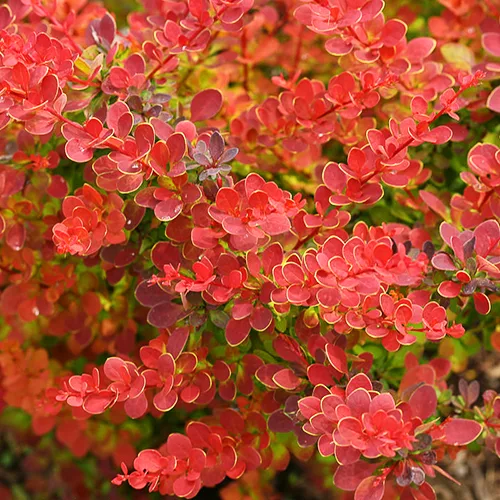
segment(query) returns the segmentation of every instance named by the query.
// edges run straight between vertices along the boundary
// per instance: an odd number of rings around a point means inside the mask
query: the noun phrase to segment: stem
[[[196,68],[196,66],[204,63],[212,54],[207,54],[197,62],[197,65],[192,64],[190,66],[178,84],[177,88],[178,92],[194,72]],[[220,33],[220,31],[216,31],[212,36],[209,42],[203,52],[204,55],[215,40],[216,40]]]
[[[241,53],[243,61],[243,86],[244,90],[248,92],[249,88],[248,84],[249,72],[248,65],[246,60],[247,54],[247,41],[246,30],[247,29],[243,28],[241,39]]]
[[[54,26],[52,26],[64,34],[74,49],[81,55],[83,51],[74,40],[71,35],[68,31],[67,28],[56,19],[53,14],[49,13],[46,8],[41,5],[37,5],[44,13]]]
[[[296,72],[299,65],[301,56],[302,48],[303,37],[305,26],[301,24],[300,30],[298,36],[298,40],[294,58],[293,67],[291,74],[294,75]]]
[[[68,81],[79,84],[84,85],[100,88],[101,86],[100,84],[87,80],[85,81],[73,76],[68,78]]]
[[[307,242],[316,236],[319,232],[320,227],[318,227],[314,229],[314,231],[304,238],[298,241],[294,247],[293,246],[293,250],[297,250]]]
[[[158,62],[156,66],[146,75],[146,80],[150,79],[168,63],[176,54],[168,54],[162,61]],[[204,26],[200,26],[187,40],[185,44],[186,45],[190,44],[194,40],[199,36],[199,35],[205,28]],[[219,17],[223,12],[229,8],[229,5],[224,5],[219,12],[216,12],[216,17]]]

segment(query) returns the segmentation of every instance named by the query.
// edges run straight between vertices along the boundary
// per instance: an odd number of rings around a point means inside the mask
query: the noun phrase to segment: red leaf
[[[83,409],[88,413],[94,415],[103,413],[116,399],[117,394],[110,390],[104,390],[97,393],[90,394],[86,399],[83,405]]]
[[[321,403],[318,398],[311,396],[303,398],[298,402],[299,409],[302,415],[307,419],[309,419],[316,414],[321,412]]]
[[[473,295],[473,299],[475,308],[478,313],[483,315],[487,315],[490,312],[491,308],[491,304],[489,299],[484,293],[478,292]]]
[[[275,213],[267,216],[265,218],[260,224],[261,229],[270,236],[282,234],[288,231],[291,226],[290,221],[286,215],[282,214]]]
[[[166,446],[167,448],[168,454],[172,455],[179,459],[186,459],[188,458],[192,448],[192,444],[189,438],[182,434],[174,433],[169,435]]]
[[[284,433],[292,431],[294,427],[293,421],[281,410],[277,410],[271,414],[268,420],[268,428],[273,432],[279,432]]]
[[[130,418],[135,419],[142,417],[146,412],[148,408],[148,401],[144,393],[133,399],[129,399],[125,402],[124,407],[125,411]]]
[[[458,418],[454,418],[445,423],[443,428],[445,436],[443,442],[449,445],[460,446],[466,445],[474,441],[481,433],[483,429],[482,425],[476,421]]]
[[[283,369],[274,374],[272,380],[280,387],[286,390],[293,390],[297,388],[300,384],[300,379],[295,375],[291,369]]]
[[[164,302],[153,307],[149,312],[147,318],[148,323],[158,328],[167,328],[175,324],[183,314],[185,311],[182,305],[169,302]]]
[[[261,305],[255,307],[253,312],[250,318],[250,323],[252,328],[256,330],[261,332],[266,330],[271,324],[273,320],[273,316],[270,310]]]
[[[173,165],[178,162],[183,158],[186,153],[187,149],[186,139],[184,135],[176,132],[170,136],[167,140],[167,144],[170,155],[170,161]]]
[[[220,91],[213,89],[208,89],[198,93],[193,99],[191,105],[191,121],[195,122],[209,119],[216,115],[220,110],[222,106],[222,95]]]
[[[176,268],[180,264],[181,260],[179,249],[174,246],[168,242],[157,242],[153,248],[151,253],[151,257],[152,261],[159,270],[163,270],[164,266],[169,264]]]
[[[500,113],[500,87],[496,87],[490,94],[487,101],[487,107],[493,111]]]
[[[249,318],[245,318],[238,321],[239,320],[230,319],[226,327],[226,339],[229,344],[233,347],[237,346],[244,342],[247,338],[250,332],[251,328]]]
[[[417,388],[410,398],[409,403],[412,409],[412,414],[424,420],[433,415],[436,409],[437,403],[437,398],[435,390],[431,385],[424,385]]]
[[[438,293],[443,297],[448,298],[452,298],[457,297],[460,293],[462,287],[462,283],[457,283],[450,281],[444,281],[439,285],[438,289]]]
[[[385,480],[378,477],[371,476],[366,478],[361,482],[356,490],[354,498],[356,500],[380,500],[383,498],[385,489]]]
[[[11,226],[10,226],[6,233],[6,242],[9,247],[14,251],[18,251],[22,249],[24,245],[26,237],[26,231],[24,225],[20,223],[17,223]]]
[[[181,399],[186,403],[193,403],[197,399],[201,392],[200,388],[198,386],[194,385],[190,385],[190,386],[185,387],[182,391],[180,395]]]
[[[147,450],[142,450],[134,461],[134,469],[141,471],[145,470],[153,473],[160,471],[162,468],[162,460],[163,456],[157,450],[149,449],[145,449]]]
[[[419,191],[419,195],[426,205],[439,215],[444,219],[446,219],[448,210],[444,204],[437,196],[432,193],[425,191]]]
[[[153,399],[153,403],[156,409],[160,411],[165,412],[171,410],[176,404],[178,400],[177,394],[174,390],[168,391],[163,388],[160,392],[155,395]]]
[[[155,215],[159,220],[164,221],[168,221],[172,220],[180,214],[182,210],[183,206],[182,202],[176,198],[172,198],[161,202],[155,207],[154,211]]]
[[[448,254],[443,252],[439,252],[433,256],[432,261],[432,265],[437,269],[442,270],[455,271],[456,267],[452,259]]]
[[[233,213],[236,207],[238,207],[240,202],[240,197],[238,193],[234,189],[230,188],[222,188],[217,192],[216,201],[216,206],[222,211],[226,213]]]
[[[334,484],[339,488],[346,491],[354,491],[364,479],[370,476],[377,467],[377,464],[372,464],[362,461],[339,467],[334,476]]]
[[[326,353],[328,360],[333,367],[342,373],[348,373],[347,360],[346,353],[339,347],[332,344],[326,344]]]

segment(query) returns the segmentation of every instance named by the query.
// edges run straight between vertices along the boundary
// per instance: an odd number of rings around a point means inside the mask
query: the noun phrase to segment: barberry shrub
[[[444,0],[413,3],[369,0],[146,0],[124,19],[98,3],[68,0],[7,0],[0,7],[0,423],[20,475],[5,485],[32,498],[89,498],[109,491],[115,496],[141,490],[190,499],[223,482],[223,498],[276,498],[272,480],[294,460],[315,487],[359,500],[434,500],[433,481],[445,468],[459,451],[500,454],[500,395],[479,382],[477,355],[500,350],[499,304],[500,268],[500,95],[500,1]]]

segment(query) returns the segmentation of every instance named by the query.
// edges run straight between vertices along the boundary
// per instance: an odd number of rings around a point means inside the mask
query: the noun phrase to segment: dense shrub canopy
[[[420,2],[361,0],[147,0],[122,17],[113,6],[79,0],[9,0],[0,7],[0,431],[6,438],[2,498],[13,492],[28,498],[148,497],[147,491],[190,499],[217,485],[223,498],[280,498],[272,480],[295,461],[317,490],[359,500],[434,500],[433,480],[444,468],[459,452],[500,454],[500,395],[479,381],[475,363],[478,353],[500,350],[499,310],[500,254],[500,86],[500,1],[446,0]]]

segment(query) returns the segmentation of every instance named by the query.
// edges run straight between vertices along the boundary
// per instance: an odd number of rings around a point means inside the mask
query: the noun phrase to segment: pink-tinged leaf
[[[167,328],[175,324],[182,316],[185,311],[182,305],[170,302],[166,302],[154,306],[149,312],[147,318],[148,323],[157,328]]]
[[[469,444],[479,437],[483,429],[482,425],[476,421],[458,418],[453,418],[444,424],[443,430],[445,436],[443,440],[445,444],[456,446],[463,446]]]
[[[490,312],[491,308],[491,303],[489,299],[484,293],[478,292],[474,293],[473,297],[474,305],[476,310],[479,314],[486,315]]]
[[[128,72],[124,69],[119,67],[114,67],[110,69],[109,77],[108,77],[112,86],[116,88],[120,89],[128,87],[130,81],[130,77]]]
[[[342,373],[348,374],[347,357],[345,352],[339,347],[335,345],[331,344],[326,344],[326,355],[331,365],[337,370]]]
[[[185,136],[181,133],[176,132],[170,136],[167,140],[167,144],[170,155],[170,161],[172,165],[182,160],[187,150],[187,145]]]
[[[424,133],[419,136],[420,139],[433,144],[442,144],[448,141],[452,138],[453,134],[451,130],[447,126],[441,125],[443,126],[438,126],[428,132]]]
[[[157,365],[159,376],[166,379],[168,375],[174,375],[176,367],[175,361],[172,355],[168,352],[161,355],[158,359]]]
[[[385,25],[382,30],[382,40],[385,46],[392,47],[396,45],[402,40],[406,33],[407,29],[406,24],[402,21],[395,19],[390,19]]]
[[[378,477],[371,476],[362,480],[357,488],[355,493],[354,500],[380,500],[383,498],[385,489],[385,479]]]
[[[347,396],[346,401],[354,416],[360,416],[364,413],[369,411],[371,401],[371,397],[367,390],[362,388],[358,388]]]
[[[175,480],[173,484],[173,491],[175,495],[181,498],[186,498],[191,496],[197,486],[197,482],[194,480],[189,480],[186,475],[182,475]]]
[[[340,465],[349,465],[358,462],[360,458],[361,454],[360,450],[357,449],[351,446],[340,446],[336,445],[335,454],[337,460]]]
[[[332,435],[324,434],[320,436],[317,444],[319,452],[321,456],[326,457],[333,455],[335,452],[335,443],[333,442]]]
[[[252,328],[256,330],[261,332],[266,330],[271,324],[273,320],[273,316],[271,311],[262,305],[258,305],[258,306],[254,308],[253,312],[250,318],[250,324]]]
[[[417,388],[410,398],[409,403],[412,409],[412,415],[419,417],[424,420],[432,416],[436,410],[437,404],[437,398],[435,389],[429,385],[424,385]]]
[[[298,403],[299,409],[302,415],[307,419],[309,419],[316,414],[321,412],[321,400],[313,396],[309,396],[301,399]]]
[[[101,414],[116,400],[117,394],[110,390],[105,390],[98,393],[93,393],[88,396],[87,397],[83,405],[83,409],[88,413],[94,415]]]
[[[403,376],[400,386],[399,392],[402,394],[405,390],[413,386],[418,383],[422,382],[427,384],[434,385],[436,380],[436,372],[433,366],[427,365],[420,365],[407,370]]]
[[[136,142],[139,155],[142,156],[146,154],[150,151],[153,146],[155,139],[155,134],[154,129],[151,124],[147,123],[140,123],[137,127],[135,131],[134,135]]]
[[[334,476],[334,485],[345,491],[355,491],[361,482],[372,474],[377,467],[377,464],[372,464],[360,461],[349,465],[337,467],[338,468]]]
[[[238,457],[242,459],[247,465],[247,470],[254,470],[259,467],[262,461],[261,457],[258,451],[253,447],[249,445],[244,445],[239,448],[238,453]]]
[[[490,94],[487,100],[487,107],[491,110],[500,113],[500,87],[496,87]]]
[[[206,120],[211,118],[219,112],[222,106],[222,94],[220,91],[213,89],[208,89],[198,93],[193,99],[191,105],[191,121],[193,122]]]
[[[67,195],[69,190],[68,185],[64,177],[57,175],[53,175],[51,178],[51,183],[47,189],[47,193],[51,196],[58,199],[62,199]],[[1,230],[0,233],[1,235]]]
[[[436,269],[450,271],[455,271],[456,267],[450,255],[443,252],[439,252],[433,256],[432,260],[432,264]]]
[[[457,283],[450,281],[445,281],[440,284],[438,288],[438,293],[443,297],[448,298],[452,298],[456,297],[461,293],[462,283]]]
[[[485,258],[489,256],[492,251],[496,248],[500,240],[500,227],[497,221],[493,219],[482,222],[474,229],[475,243],[474,247],[477,254]]]
[[[447,244],[450,247],[452,247],[452,241],[451,241],[453,237],[457,237],[460,233],[458,229],[450,224],[445,222],[443,222],[440,226],[440,234],[442,238]]]
[[[346,395],[350,394],[355,390],[359,388],[365,389],[368,391],[374,390],[371,382],[367,375],[360,373],[351,378],[351,379],[347,385],[346,390]]]
[[[161,202],[155,207],[154,211],[155,215],[159,220],[164,221],[168,221],[172,220],[180,214],[182,210],[183,206],[182,202],[176,198],[172,198]]]
[[[436,494],[432,487],[427,483],[425,481],[424,483],[420,485],[417,489],[412,490],[412,492],[414,500],[436,500]]]
[[[294,427],[293,421],[281,410],[277,410],[270,415],[268,421],[268,428],[273,432],[277,432],[284,433],[292,431]]]
[[[16,223],[8,228],[6,232],[6,243],[12,250],[17,251],[21,250],[23,248],[26,238],[26,231],[24,225],[21,223]]]
[[[143,392],[142,394],[135,398],[127,400],[124,405],[124,409],[128,416],[133,419],[138,419],[145,415],[148,408],[148,402],[147,398]]]
[[[261,229],[267,234],[271,236],[276,235],[282,234],[288,231],[291,226],[289,218],[283,214],[274,213],[266,216],[260,224]]]
[[[234,347],[239,345],[247,339],[251,329],[249,318],[243,318],[245,319],[239,320],[230,319],[226,327],[226,339],[229,345]]]
[[[111,357],[106,360],[104,367],[104,374],[109,380],[114,381],[122,380],[124,373],[128,374],[125,361],[118,357]]]
[[[167,440],[167,448],[168,454],[172,455],[179,459],[186,459],[188,458],[192,448],[192,444],[190,440],[187,436],[178,433],[170,434]]]
[[[279,371],[272,377],[273,381],[280,387],[286,390],[293,390],[297,388],[300,384],[300,379],[294,374],[292,370],[287,368]]]
[[[196,401],[196,400],[199,396],[201,392],[200,388],[198,386],[194,385],[189,385],[182,390],[180,394],[181,399],[186,403],[192,403]]]
[[[169,264],[176,268],[180,264],[181,260],[179,249],[168,242],[159,242],[154,245],[151,254],[151,260],[159,270],[163,270],[164,266]]]
[[[70,139],[65,146],[65,152],[67,157],[71,160],[77,163],[83,163],[88,161],[92,159],[93,155],[93,149],[87,146],[81,141],[73,139]]]
[[[159,304],[170,302],[172,297],[168,294],[161,288],[157,285],[150,285],[147,281],[143,281],[137,286],[135,294],[136,298],[141,305],[148,307],[152,307]]]
[[[478,398],[480,393],[480,383],[476,380],[472,381],[469,385],[464,379],[460,379],[459,384],[459,389],[460,393],[464,399],[465,403],[469,406],[473,404]]]
[[[174,330],[170,336],[168,340],[167,346],[167,350],[173,357],[175,360],[183,350],[186,344],[187,340],[189,336],[189,328],[185,327],[181,327]]]
[[[0,30],[2,30],[6,28],[14,19],[14,17],[11,10],[9,6],[5,4],[5,5],[0,6]]]
[[[176,405],[178,400],[178,396],[176,392],[172,390],[167,390],[165,388],[155,395],[153,399],[153,403],[156,409],[162,412],[166,412],[171,410]]]
[[[162,468],[162,459],[164,458],[159,451],[150,449],[142,450],[134,461],[134,469],[141,471],[145,470],[153,473],[160,471]]]
[[[335,370],[322,364],[316,363],[308,366],[307,371],[307,375],[309,380],[314,386],[319,384],[329,386],[335,384],[335,380],[340,380],[341,374]]]
[[[432,193],[425,191],[419,191],[419,195],[429,208],[430,208],[444,219],[446,219],[448,210],[444,204],[437,196]]]
[[[345,55],[351,52],[352,48],[352,44],[346,42],[339,38],[331,38],[325,43],[325,47],[326,51],[332,55],[337,56]]]
[[[487,32],[482,35],[482,42],[484,49],[494,56],[496,57],[500,57],[500,33],[496,32]]]
[[[230,188],[222,188],[217,192],[216,199],[216,204],[217,208],[226,213],[234,213],[235,209],[239,207],[240,201],[240,197],[238,193],[234,189]]]
[[[424,37],[418,37],[420,38],[415,38],[409,41],[406,48],[406,52],[407,56],[412,62],[414,61],[419,62],[429,56],[434,50],[437,44],[436,40],[434,38]]]

